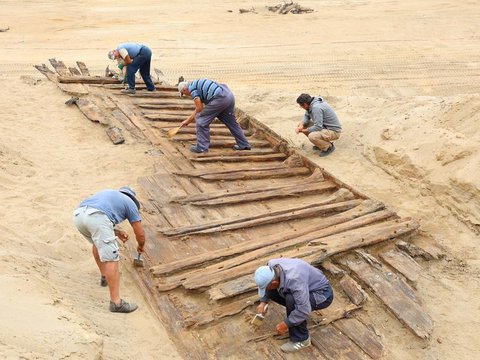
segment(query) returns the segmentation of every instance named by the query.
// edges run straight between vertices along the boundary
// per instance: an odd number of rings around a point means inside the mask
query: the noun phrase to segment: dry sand
[[[391,317],[377,319],[386,346],[385,359],[480,359],[479,243],[480,215],[479,145],[480,137],[480,6],[478,1],[339,1],[304,1],[300,4],[315,9],[314,14],[278,15],[266,12],[265,5],[275,5],[276,1],[177,1],[168,3],[145,1],[0,1],[0,6],[0,28],[11,27],[8,32],[0,32],[2,59],[0,63],[0,231],[0,357],[10,359],[172,359],[179,358],[168,336],[130,277],[127,258],[122,265],[121,292],[125,298],[137,301],[141,309],[130,315],[113,315],[107,311],[108,291],[98,286],[98,274],[87,244],[71,225],[71,212],[82,198],[101,189],[135,184],[137,178],[154,172],[155,151],[148,143],[131,141],[114,147],[99,126],[89,122],[78,111],[63,104],[67,97],[32,68],[54,56],[72,66],[76,60],[84,61],[93,73],[100,76],[108,63],[106,52],[122,41],[144,42],[154,50],[153,65],[163,71],[166,81],[174,84],[180,74],[187,78],[208,77],[228,83],[236,95],[238,106],[274,129],[321,166],[360,191],[387,204],[401,215],[419,218],[423,229],[447,249],[447,259],[427,265],[417,289],[436,325],[430,341],[422,342],[405,334]],[[337,111],[345,130],[334,153],[323,160],[314,154],[306,140],[292,131],[303,114],[294,101],[299,93],[322,94]],[[255,7],[257,13],[239,14],[238,9]]]

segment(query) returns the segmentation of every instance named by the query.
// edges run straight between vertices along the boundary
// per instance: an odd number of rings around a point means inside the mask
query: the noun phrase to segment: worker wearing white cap
[[[260,298],[260,303],[257,308],[257,314],[266,314],[266,304],[271,300],[286,307],[287,318],[277,324],[276,329],[279,334],[289,333],[290,340],[281,346],[281,350],[285,352],[294,352],[311,345],[311,341],[307,327],[307,320],[311,311],[328,307],[333,302],[333,291],[328,280],[320,270],[300,259],[281,258],[270,260],[267,265],[259,267],[255,273],[255,280]]]

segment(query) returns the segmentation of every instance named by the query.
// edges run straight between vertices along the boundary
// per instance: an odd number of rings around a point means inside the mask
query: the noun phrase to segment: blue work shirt
[[[144,45],[139,43],[127,42],[128,43],[123,43],[118,45],[117,47],[117,51],[122,55],[121,51],[119,50],[123,49],[127,50],[128,54],[129,55],[131,59],[135,58],[139,53],[141,49]],[[124,58],[124,56],[121,57]]]
[[[216,96],[222,92],[222,87],[213,80],[205,79],[197,79],[190,83],[188,87],[189,91],[191,94],[192,99],[199,97],[202,103],[207,104]]]
[[[109,219],[116,225],[122,222],[126,219],[131,223],[141,221],[139,211],[135,203],[131,198],[117,190],[111,190],[109,189],[98,192],[80,203],[79,207],[88,206],[99,210],[106,214]]]

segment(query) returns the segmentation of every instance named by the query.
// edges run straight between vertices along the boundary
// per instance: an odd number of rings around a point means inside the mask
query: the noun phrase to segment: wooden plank
[[[274,211],[266,211],[262,213],[253,215],[228,219],[223,219],[201,224],[185,227],[170,229],[160,229],[162,233],[169,236],[175,236],[187,234],[205,233],[229,230],[240,227],[256,226],[262,223],[268,223],[286,220],[304,216],[312,216],[321,213],[325,213],[327,208],[328,212],[332,208],[321,206],[324,205],[353,199],[353,195],[349,190],[341,189],[336,192],[321,202],[286,208]],[[255,220],[259,220],[259,223],[250,223]],[[230,228],[229,225],[236,225]],[[357,206],[360,201],[356,204]]]
[[[87,67],[84,62],[78,61],[76,63],[80,71],[83,76],[90,76],[90,73]]]
[[[86,95],[90,92],[83,85],[79,84],[60,84],[58,81],[58,76],[53,72],[47,68],[45,64],[40,65],[34,65],[34,67],[44,75],[51,81],[56,84],[58,88],[67,93],[71,95],[78,96]]]
[[[49,61],[59,76],[59,78],[63,76],[71,76],[71,73],[62,61],[58,61],[54,58],[50,58]]]
[[[368,355],[374,360],[379,359],[382,357],[384,347],[375,333],[361,322],[354,317],[347,319],[340,319],[331,324],[351,340],[358,346]]]
[[[261,162],[275,160],[282,161],[286,159],[287,155],[283,153],[273,153],[275,154],[257,155],[237,156],[219,156],[215,157],[215,156],[200,158],[191,158],[192,161],[205,163],[206,162]]]
[[[158,82],[152,79],[153,80],[155,85],[156,91],[174,92],[176,93],[178,97],[180,102],[191,103],[190,101],[182,100],[181,99],[178,94],[178,89],[175,87],[167,85],[158,84]],[[105,84],[104,87],[105,89],[114,90],[119,90],[124,89],[123,85],[118,83],[109,84]],[[136,84],[136,89],[145,89],[146,87],[143,82],[143,78],[138,80],[142,82],[140,84]]]
[[[367,200],[351,210],[346,211],[339,214],[320,219],[317,219],[316,223],[306,227],[301,230],[286,234],[268,236],[234,245],[226,249],[221,249],[202,254],[166,264],[151,267],[150,270],[157,276],[172,274],[182,270],[186,270],[196,266],[202,265],[215,260],[220,260],[228,257],[257,249],[303,236],[309,236],[313,233],[332,226],[355,219],[364,215],[375,212],[383,208],[383,204],[371,200]]]
[[[111,113],[111,115],[123,125],[127,131],[129,131],[131,135],[138,139],[145,139],[145,137],[141,131],[139,131],[139,129],[133,125],[129,118],[125,116],[123,112],[116,108]]]
[[[345,274],[340,281],[340,285],[345,293],[352,303],[356,305],[360,305],[364,303],[367,299],[367,295],[356,281],[352,279],[349,275]]]
[[[240,295],[251,291],[257,289],[253,276],[250,274],[232,280],[214,285],[208,290],[209,298],[214,301],[216,301],[227,298]]]
[[[316,171],[307,178],[285,184],[283,183],[275,185],[269,185],[250,187],[243,187],[238,190],[233,190],[227,189],[206,193],[194,194],[190,194],[183,197],[173,197],[169,200],[172,202],[178,202],[183,204],[215,200],[230,197],[241,197],[245,195],[257,193],[258,194],[267,191],[271,191],[283,189],[287,189],[293,187],[297,187],[302,185],[306,186],[317,182],[324,183],[322,174],[318,171]]]
[[[106,131],[107,134],[111,140],[113,144],[118,145],[116,144],[121,144],[125,142],[125,140],[122,134],[121,129],[115,126],[111,126],[113,127],[109,127]]]
[[[69,74],[60,74],[58,80],[60,83],[73,84],[75,83],[80,84],[119,84],[120,82],[119,80],[112,77],[98,76],[72,76],[68,73]]]
[[[168,104],[168,103],[162,104],[164,103],[155,104],[157,103],[138,103],[137,106],[144,109],[148,109],[167,110],[181,110],[193,112],[195,108],[194,106],[185,104],[177,103]],[[154,115],[153,112],[152,115]]]
[[[347,337],[342,335],[340,331],[331,325],[327,325],[318,329],[310,334],[312,344],[319,349],[322,354],[326,359],[331,360],[347,359],[352,360],[364,360],[368,359],[364,352],[353,342]]]
[[[173,115],[162,114],[164,113],[160,114],[154,114],[156,115],[146,114],[144,116],[145,118],[152,121],[169,122],[177,122],[179,123],[186,119],[187,116]]]
[[[388,251],[379,254],[380,258],[400,273],[407,279],[415,284],[423,269],[414,259],[404,252],[394,248]]]
[[[214,174],[209,174],[200,176],[203,180],[218,181],[225,181],[244,180],[265,179],[284,178],[308,175],[310,174],[310,169],[305,167],[298,167],[294,168],[283,168],[272,170],[244,171],[240,173]]]
[[[207,268],[208,276],[205,276],[207,270],[203,269],[190,273],[168,278],[163,284],[159,284],[157,288],[162,290],[174,288],[180,285],[187,289],[198,289],[206,287],[244,275],[251,273],[259,266],[266,263],[269,259],[283,257],[302,258],[306,261],[311,263],[322,256],[326,257],[331,255],[329,252],[330,248],[337,249],[336,243],[348,240],[348,245],[344,244],[346,249],[356,248],[382,241],[391,237],[398,236],[404,232],[409,232],[413,226],[409,224],[393,222],[388,222],[364,227],[321,238],[321,245],[311,245],[312,242],[294,249],[281,250],[275,253],[271,253],[267,256],[259,257],[252,261],[233,267],[226,269],[220,268],[213,265]]]
[[[398,319],[401,322],[411,330],[414,334],[423,339],[428,339],[433,329],[433,322],[429,315],[422,309],[418,302],[412,300],[412,292],[405,290],[409,287],[397,275],[389,271],[383,271],[369,264],[362,258],[358,258],[354,260],[340,260],[354,272],[356,276],[369,286],[372,291]]]
[[[209,311],[205,311],[185,319],[184,324],[186,327],[190,327],[194,326],[197,327],[205,325],[217,320],[221,319],[225,317],[236,315],[242,311],[246,308],[253,305],[258,299],[258,295],[254,295],[246,298],[231,302],[227,304],[221,306],[217,306],[213,309]]]
[[[81,75],[80,71],[77,68],[73,67],[69,67],[68,69],[71,74],[75,76],[79,76]]]
[[[241,169],[240,170],[237,166],[233,167],[223,167],[225,166],[217,167],[211,166],[193,169],[182,169],[178,171],[173,172],[174,175],[186,176],[191,177],[199,177],[207,175],[227,174],[248,171],[254,171],[275,170],[281,168],[287,168],[283,163],[275,163],[273,164],[259,164],[254,167],[252,166],[247,166]]]
[[[107,119],[103,113],[94,102],[86,98],[73,98],[66,102],[70,104],[74,103],[87,118],[93,122],[99,122],[104,125],[109,125],[110,121]]]
[[[299,187],[298,185],[286,187],[274,190],[268,190],[261,192],[231,196],[209,200],[191,202],[192,205],[201,206],[226,205],[259,201],[263,201],[269,199],[278,199],[288,197],[295,197],[297,198],[303,195],[311,196],[311,195],[324,192],[335,188],[338,186],[331,182],[328,181],[315,184],[311,184]]]

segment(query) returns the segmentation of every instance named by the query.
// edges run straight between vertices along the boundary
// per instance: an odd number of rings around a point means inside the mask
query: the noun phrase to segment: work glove
[[[279,335],[284,334],[288,331],[288,327],[284,320],[276,325],[276,330]]]
[[[119,65],[118,63],[118,68],[121,70],[123,70],[124,66],[123,62],[122,64],[121,62]]]

